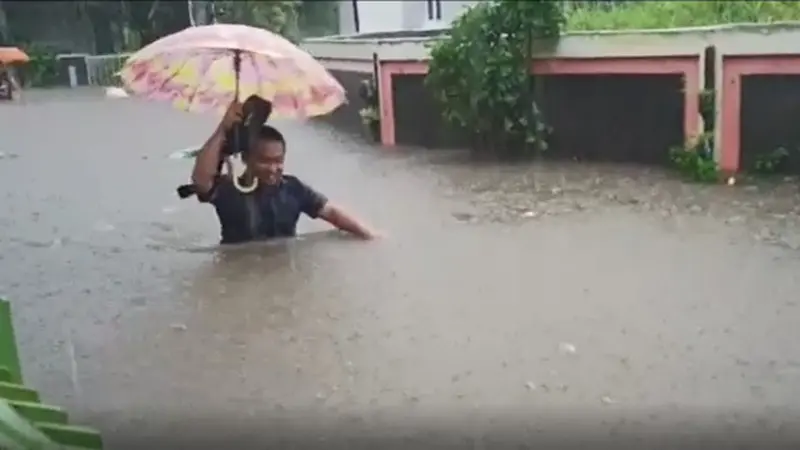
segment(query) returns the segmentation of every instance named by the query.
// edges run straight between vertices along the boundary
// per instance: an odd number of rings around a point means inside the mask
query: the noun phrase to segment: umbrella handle
[[[258,179],[254,178],[251,186],[246,187],[241,185],[239,181],[239,177],[235,175],[230,157],[225,159],[227,170],[232,178],[233,183],[237,190],[246,194],[252,193],[258,186]],[[241,55],[241,50],[234,50],[233,61],[233,67],[235,75],[235,100],[239,101],[240,85]],[[234,127],[234,148],[239,148],[241,140],[240,131],[240,127]]]
[[[226,158],[225,161],[226,168],[228,172],[232,179],[235,188],[242,193],[247,194],[254,192],[258,186],[258,179],[254,177],[250,186],[243,186],[240,184],[239,177],[235,174],[231,160],[231,158]]]
[[[240,81],[241,59],[241,50],[233,50],[233,68],[235,76],[235,86],[234,101],[239,101]],[[233,129],[233,148],[237,151],[240,149],[241,139],[239,126],[235,126]],[[238,181],[234,175],[230,164],[230,160],[227,158],[228,169],[231,175],[234,179],[234,184],[241,192],[245,192],[238,186]]]
[[[234,100],[239,101],[240,82],[241,60],[241,50],[234,50],[233,57],[233,68],[235,76],[235,96]]]

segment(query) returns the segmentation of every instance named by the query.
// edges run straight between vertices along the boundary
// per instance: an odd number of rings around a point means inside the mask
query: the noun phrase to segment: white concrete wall
[[[360,33],[368,33],[390,31],[397,31],[403,29],[403,6],[405,2],[401,0],[357,0]],[[352,2],[347,0],[340,0],[339,4],[340,22],[340,34],[351,34],[356,33]]]
[[[477,3],[478,1],[442,0],[442,15],[444,23],[443,25],[447,26],[467,9]]]
[[[339,33],[346,35],[355,33],[355,23],[351,0],[338,0]]]
[[[427,19],[427,0],[410,0],[403,3],[403,29],[408,30],[419,29],[423,27]]]

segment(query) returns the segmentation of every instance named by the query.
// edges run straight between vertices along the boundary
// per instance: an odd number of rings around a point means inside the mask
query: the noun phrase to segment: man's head
[[[262,125],[257,131],[250,141],[250,147],[245,157],[247,167],[251,174],[258,178],[259,182],[268,185],[274,185],[279,183],[282,177],[286,150],[286,144],[283,135],[276,129],[268,125]]]

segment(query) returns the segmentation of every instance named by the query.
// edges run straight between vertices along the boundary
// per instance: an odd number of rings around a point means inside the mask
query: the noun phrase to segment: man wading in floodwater
[[[247,169],[238,181],[243,186],[258,185],[253,192],[243,193],[235,186],[232,173],[219,175],[220,161],[232,151],[224,151],[227,136],[243,119],[242,105],[236,101],[229,108],[216,130],[204,145],[196,158],[192,176],[194,190],[201,202],[211,203],[215,207],[221,226],[222,244],[236,243],[282,237],[292,237],[296,235],[296,226],[301,212],[314,219],[321,218],[337,228],[363,239],[374,238],[373,232],[366,226],[338,207],[330,203],[325,196],[317,192],[297,178],[283,173],[286,143],[281,133],[269,125],[251,126],[243,158]]]

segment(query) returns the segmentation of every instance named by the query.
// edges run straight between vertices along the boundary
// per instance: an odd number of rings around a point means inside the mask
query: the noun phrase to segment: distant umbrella
[[[25,63],[30,62],[30,57],[23,51],[16,47],[0,47],[0,63],[8,64]]]

